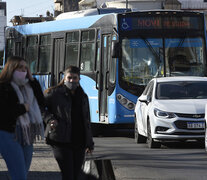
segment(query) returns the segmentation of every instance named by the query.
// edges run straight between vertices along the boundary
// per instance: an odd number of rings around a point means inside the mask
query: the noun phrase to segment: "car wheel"
[[[141,143],[146,143],[147,138],[146,137],[139,134],[138,131],[136,117],[135,118],[135,127],[134,131],[135,143],[138,143],[136,144]]]
[[[149,148],[160,148],[161,147],[161,143],[159,142],[155,142],[151,135],[151,127],[149,122],[148,120],[147,129],[147,144]]]

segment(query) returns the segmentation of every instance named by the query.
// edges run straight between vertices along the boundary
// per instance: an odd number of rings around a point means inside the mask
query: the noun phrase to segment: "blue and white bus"
[[[143,11],[141,12],[129,12],[101,14],[81,17],[70,17],[66,19],[9,27],[6,30],[6,39],[5,60],[11,55],[19,55],[25,57],[29,64],[31,70],[35,77],[39,79],[43,89],[45,89],[58,83],[62,77],[62,73],[67,66],[72,65],[80,66],[81,72],[81,85],[89,97],[92,123],[96,124],[115,125],[134,125],[134,108],[137,99],[149,81],[154,77],[190,75],[197,76],[206,76],[206,36],[204,14],[196,12],[170,11]]]

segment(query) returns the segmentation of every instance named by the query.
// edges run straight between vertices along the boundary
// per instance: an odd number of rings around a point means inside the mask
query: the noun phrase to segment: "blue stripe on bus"
[[[165,43],[166,47],[202,47],[202,38],[188,38],[182,39],[183,38],[179,39],[166,39]]]
[[[183,39],[173,38],[168,39],[169,38],[165,39],[165,43],[166,47],[201,47],[202,45],[202,38],[187,38]],[[147,48],[148,46],[146,42],[142,39],[130,39],[130,48]],[[162,44],[162,39],[147,39],[147,42],[153,47],[162,47],[163,43]]]
[[[20,33],[24,35],[28,35],[40,33],[44,33],[61,31],[65,31],[77,29],[89,28],[91,26],[98,20],[104,16],[107,16],[105,15],[97,15],[93,16],[89,16],[80,18],[66,19],[62,20],[52,21],[42,23],[26,24],[28,25],[15,26],[11,28],[14,28]]]
[[[130,48],[145,48],[149,46],[146,44],[146,43],[143,39],[130,39]],[[153,47],[162,47],[163,43],[162,44],[162,39],[155,38],[157,39],[147,39],[147,42]]]

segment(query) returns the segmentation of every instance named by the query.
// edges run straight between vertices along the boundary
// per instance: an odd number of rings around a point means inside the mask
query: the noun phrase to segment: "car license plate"
[[[206,128],[205,127],[205,123],[203,122],[196,122],[198,123],[192,122],[187,122],[187,128],[192,129]]]

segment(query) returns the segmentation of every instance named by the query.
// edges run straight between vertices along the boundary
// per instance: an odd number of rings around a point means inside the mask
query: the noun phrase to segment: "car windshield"
[[[159,83],[157,84],[156,93],[156,98],[159,99],[207,99],[207,81],[187,81],[184,81],[180,82],[165,82]]]

